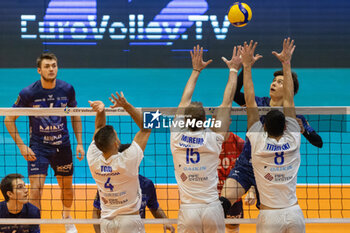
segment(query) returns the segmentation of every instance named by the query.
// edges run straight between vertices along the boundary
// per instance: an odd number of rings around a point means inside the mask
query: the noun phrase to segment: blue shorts
[[[60,147],[44,147],[41,145],[36,145],[30,147],[34,152],[37,159],[34,161],[28,161],[28,175],[33,175],[42,174],[47,175],[48,165],[50,164],[54,171],[54,175],[65,176],[71,176],[73,173],[72,151],[70,146]]]
[[[244,217],[243,212],[243,206],[242,199],[240,199],[240,200],[234,203],[229,210],[227,216],[227,218],[242,218]]]
[[[246,192],[251,188],[249,187],[254,186],[256,187],[255,177],[253,171],[253,169],[251,165],[243,165],[238,163],[238,161],[237,161],[234,168],[231,170],[229,176],[226,178],[231,178],[236,180],[245,190]]]

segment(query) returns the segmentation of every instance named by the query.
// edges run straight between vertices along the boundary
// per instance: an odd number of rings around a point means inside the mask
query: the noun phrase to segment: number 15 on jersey
[[[187,148],[186,151],[186,164],[191,164],[189,163],[196,164],[200,161],[200,153],[196,151],[195,152],[193,148]]]

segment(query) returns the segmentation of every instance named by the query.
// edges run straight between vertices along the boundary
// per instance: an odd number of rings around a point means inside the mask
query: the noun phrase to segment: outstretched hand
[[[100,113],[104,111],[105,106],[103,102],[101,101],[88,101],[90,105],[95,112],[99,112]]]
[[[253,65],[256,61],[262,57],[262,56],[258,54],[254,56],[255,50],[257,46],[258,43],[256,42],[254,43],[252,39],[249,44],[246,42],[243,43],[245,44],[241,47],[241,51],[240,51],[242,58],[242,64],[245,65]]]
[[[110,98],[109,96],[109,100],[111,101],[112,105],[109,107],[114,108],[121,107],[125,107],[128,103],[125,97],[124,96],[123,92],[120,92],[120,95],[117,91],[116,93],[117,97],[113,94],[112,93]]]
[[[272,54],[276,56],[278,60],[282,63],[290,63],[294,51],[296,46],[294,44],[294,40],[292,40],[288,37],[287,39],[284,39],[283,44],[283,50],[279,53],[278,53],[275,51],[272,52]]]
[[[204,60],[203,62],[203,47],[201,47],[198,45],[193,48],[193,51],[190,51],[191,56],[192,60],[192,63],[193,69],[199,71],[199,72],[209,65],[213,60],[211,59],[205,62]]]
[[[240,69],[242,65],[242,61],[240,55],[241,46],[234,46],[233,52],[231,60],[228,60],[224,57],[222,57],[222,60],[225,62],[229,69],[233,68],[237,70],[239,70]]]

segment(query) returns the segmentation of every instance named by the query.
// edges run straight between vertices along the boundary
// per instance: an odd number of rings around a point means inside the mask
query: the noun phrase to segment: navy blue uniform
[[[245,191],[248,191],[251,186],[256,186],[255,178],[251,161],[251,145],[249,139],[246,137],[245,143],[242,152],[236,161],[235,167],[231,171],[228,178],[234,178],[237,182],[241,184]],[[300,115],[297,115],[297,118],[301,119],[303,123],[303,126],[305,130],[305,134],[315,134],[314,129],[309,125],[304,116]],[[270,97],[255,97],[256,102],[258,106],[270,106]],[[264,124],[264,117],[260,117],[260,121]]]
[[[40,210],[36,207],[33,205],[29,203],[24,204],[22,209],[20,213],[16,214],[13,214],[9,212],[7,207],[7,203],[7,201],[0,202],[0,218],[40,218]],[[40,229],[39,225],[0,225],[0,233],[40,233]]]
[[[145,213],[146,205],[149,209],[156,210],[159,208],[159,204],[157,200],[157,197],[155,188],[153,182],[149,179],[141,175],[139,175],[139,180],[140,186],[142,193],[142,199],[141,206],[139,212],[141,218],[145,218]],[[97,209],[101,210],[99,193],[97,192],[93,205]]]
[[[32,162],[28,161],[28,171],[29,175],[39,174],[43,174],[47,175],[48,164],[50,164],[54,170],[56,175],[68,176],[73,174],[72,154],[67,125],[67,121],[66,117],[56,116],[37,117],[31,116],[29,118],[30,136],[30,147],[36,155],[37,160]],[[54,108],[61,107],[76,107],[77,103],[75,97],[75,92],[73,86],[61,80],[56,79],[56,86],[52,89],[44,89],[41,84],[40,80],[24,88],[20,93],[16,102],[12,107]]]

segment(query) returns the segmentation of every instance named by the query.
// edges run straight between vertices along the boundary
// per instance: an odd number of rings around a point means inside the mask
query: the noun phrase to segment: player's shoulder
[[[24,203],[24,208],[28,209],[27,210],[27,215],[30,216],[35,217],[40,216],[40,210],[34,205],[28,202],[25,205]]]
[[[42,88],[40,79],[39,81],[38,79],[37,81],[25,87],[20,91],[20,95],[23,96],[30,96],[37,92],[38,90],[39,92]]]
[[[270,106],[270,102],[271,98],[269,97],[261,97],[255,96],[255,101],[256,99],[257,106]]]
[[[58,79],[56,79],[56,84],[57,88],[62,89],[68,89],[66,90],[74,89],[72,85],[62,80]]]

